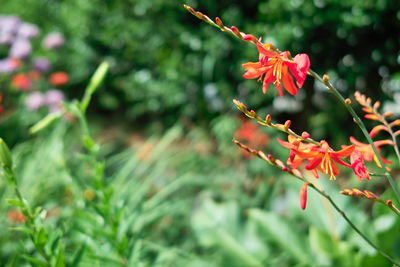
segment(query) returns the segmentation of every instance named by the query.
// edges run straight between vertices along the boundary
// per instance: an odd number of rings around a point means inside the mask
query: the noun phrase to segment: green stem
[[[12,181],[12,185],[14,189],[15,194],[20,202],[23,206],[22,208],[22,212],[27,218],[26,225],[32,230],[33,234],[34,235],[30,235],[32,241],[35,247],[39,253],[45,260],[48,266],[51,266],[50,262],[50,258],[42,247],[37,245],[34,239],[34,238],[38,233],[37,229],[34,223],[35,219],[31,209],[23,198],[17,184],[16,178],[13,171],[11,170],[6,170],[7,173]]]
[[[389,182],[389,183],[393,190],[399,203],[400,203],[400,194],[398,190],[397,186],[392,177],[390,173],[387,171],[386,166],[379,155],[377,149],[366,128],[364,124],[354,110],[349,104],[346,104],[346,102],[342,95],[327,81],[322,78],[316,73],[310,69],[309,74],[317,80],[324,84],[346,108],[354,119],[354,120],[359,127],[366,138],[368,142],[371,146],[379,162],[384,170],[386,170],[384,175],[385,175]]]
[[[336,204],[331,198],[331,197],[324,192],[315,187],[314,185],[310,183],[309,187],[310,186],[322,196],[327,199],[334,208],[346,221],[363,239],[379,253],[395,265],[400,267],[400,263],[397,262],[377,246],[366,236],[360,231],[357,227],[347,216]]]
[[[237,141],[234,141],[239,147],[246,150],[252,154],[260,158],[266,162],[276,167],[280,168],[286,172],[299,180],[303,182],[308,182],[310,187],[312,187],[316,192],[329,201],[332,206],[346,221],[359,235],[379,253],[390,261],[396,266],[400,266],[400,264],[398,263],[392,258],[377,246],[366,236],[360,231],[357,227],[347,216],[336,204],[330,197],[330,196],[323,191],[319,189],[313,184],[308,181],[301,176],[296,175],[293,171],[294,170],[277,163],[277,160],[273,159],[272,155],[266,156],[262,151],[257,151],[246,146]]]

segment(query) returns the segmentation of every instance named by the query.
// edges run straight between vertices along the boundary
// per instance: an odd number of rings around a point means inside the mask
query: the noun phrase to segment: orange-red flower
[[[360,142],[353,137],[350,137],[350,141],[354,146],[355,144],[355,149],[361,152],[363,157],[366,161],[371,162],[373,159],[377,165],[377,166],[382,167],[376,155],[375,154],[371,145]],[[379,154],[380,148],[380,146],[385,145],[390,145],[394,146],[393,141],[389,140],[380,140],[374,142],[375,147],[376,147]],[[380,155],[379,155],[384,163],[387,164],[391,164],[392,162],[384,158]]]
[[[277,138],[278,141],[282,146],[290,149],[290,155],[287,161],[287,164],[292,168],[298,168],[301,164],[303,160],[303,159],[296,155],[295,150],[306,151],[311,151],[311,149],[316,145],[310,144],[306,144],[301,142],[301,139],[297,139],[297,138],[291,135],[288,135],[288,141],[290,142],[282,141],[281,139]]]
[[[56,72],[52,74],[51,74],[49,78],[50,85],[51,84],[56,86],[60,86],[66,84],[68,82],[69,78],[68,74],[64,72]]]
[[[260,81],[265,73],[263,80],[263,93],[265,94],[270,83],[274,83],[281,97],[283,97],[281,82],[286,90],[292,95],[297,95],[297,88],[293,80],[292,75],[295,77],[298,87],[301,88],[305,80],[310,64],[309,57],[305,54],[298,54],[292,59],[289,52],[287,51],[280,53],[269,50],[273,46],[270,44],[266,44],[263,46],[257,43],[257,48],[259,52],[259,62],[249,62],[242,65],[247,72],[242,76],[247,79],[254,79],[259,77]]]
[[[339,157],[345,158],[351,155],[355,148],[354,144],[339,151],[334,151],[330,148],[328,143],[325,140],[321,141],[321,146],[314,145],[311,149],[304,150],[298,149],[293,149],[294,153],[298,156],[303,159],[307,159],[308,163],[306,169],[311,171],[317,179],[319,177],[317,171],[330,175],[330,179],[336,179],[335,176],[339,174],[339,170],[336,164],[337,163],[347,167],[351,167],[352,166],[345,162]]]
[[[11,82],[13,86],[19,89],[24,90],[28,90],[31,88],[32,84],[31,80],[27,75],[23,73],[19,73],[19,74],[14,75]]]
[[[364,163],[364,160],[361,152],[357,150],[354,150],[350,157],[351,167],[359,180],[361,183],[362,179],[366,179],[368,180],[371,178],[370,177]]]

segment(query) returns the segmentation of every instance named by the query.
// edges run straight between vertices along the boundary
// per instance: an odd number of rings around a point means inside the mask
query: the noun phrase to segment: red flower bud
[[[306,208],[307,196],[307,186],[310,184],[307,182],[305,182],[301,188],[300,191],[300,203],[301,209],[305,210],[304,209]]]

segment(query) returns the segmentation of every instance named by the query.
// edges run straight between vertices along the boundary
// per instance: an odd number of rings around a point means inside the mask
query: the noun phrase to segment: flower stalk
[[[324,84],[330,92],[332,92],[337,99],[338,99],[341,104],[343,104],[354,119],[355,123],[358,125],[368,142],[371,146],[380,164],[385,171],[384,174],[393,190],[399,203],[400,203],[400,193],[397,186],[392,177],[389,171],[386,170],[386,164],[383,161],[380,155],[364,124],[351,106],[346,103],[346,101],[336,88],[332,86],[328,79],[324,79],[320,77],[317,73],[310,69],[309,74],[317,80]]]
[[[233,142],[238,145],[242,149],[243,149],[260,158],[271,165],[279,168],[283,171],[302,181],[307,187],[311,187],[314,190],[320,195],[329,201],[332,206],[346,221],[354,231],[355,231],[370,245],[380,254],[391,262],[396,266],[400,266],[400,263],[396,262],[393,258],[376,245],[364,234],[360,230],[338,206],[332,199],[325,191],[318,188],[312,183],[306,180],[303,176],[297,169],[293,169],[284,165],[280,160],[276,159],[271,155],[266,156],[264,152],[255,150],[246,146],[242,144],[239,141],[235,140]],[[305,208],[305,202],[304,205]]]

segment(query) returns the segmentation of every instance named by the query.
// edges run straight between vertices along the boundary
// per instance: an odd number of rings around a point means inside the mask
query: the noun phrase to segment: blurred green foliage
[[[39,134],[35,139],[19,144],[13,151],[20,189],[32,206],[43,206],[49,215],[43,221],[51,244],[60,240],[65,248],[65,259],[67,266],[291,266],[391,266],[388,262],[353,232],[343,219],[313,191],[309,189],[307,210],[303,211],[299,208],[298,195],[301,184],[290,176],[282,175],[278,169],[268,168],[263,161],[256,159],[245,161],[238,152],[221,157],[204,148],[213,148],[201,128],[194,129],[185,137],[180,126],[173,127],[162,137],[155,135],[146,140],[141,139],[133,141],[130,148],[117,152],[114,141],[104,146],[101,152],[101,157],[107,158],[104,183],[106,196],[92,186],[88,178],[93,170],[88,169],[78,141],[81,135],[76,126],[61,121]],[[320,180],[325,189],[363,231],[391,255],[400,257],[398,248],[400,223],[388,209],[376,203],[372,209],[373,219],[366,214],[361,205],[350,198],[337,194],[338,188],[330,180]],[[0,266],[29,266],[21,256],[22,250],[32,257],[37,256],[25,233],[12,231],[10,227],[21,226],[9,216],[0,216]],[[0,200],[3,204],[12,197],[12,189],[0,179]],[[1,204],[0,212],[5,215],[15,208]],[[107,198],[106,206],[99,204],[98,199]],[[257,163],[262,172],[251,170]],[[111,221],[104,212],[110,212]],[[372,181],[370,187],[380,181]]]
[[[289,113],[295,128],[311,132],[314,138],[334,138],[342,143],[352,130],[346,112],[337,108],[335,101],[309,78],[299,96],[280,99],[272,87],[266,95],[261,95],[261,84],[243,80],[241,63],[258,59],[255,47],[240,42],[199,21],[184,10],[181,1],[153,0],[119,0],[111,1],[89,0],[14,0],[1,3],[0,13],[17,14],[24,20],[39,25],[42,32],[59,31],[66,35],[66,46],[57,56],[55,67],[70,73],[71,81],[66,91],[70,99],[82,96],[90,75],[98,64],[105,59],[111,64],[110,72],[90,109],[93,114],[115,115],[102,122],[110,133],[98,130],[98,137],[113,141],[101,150],[101,157],[108,160],[105,168],[108,202],[104,209],[116,217],[111,223],[98,214],[91,202],[98,192],[82,183],[91,174],[82,156],[81,134],[75,125],[62,121],[30,139],[25,131],[41,114],[19,111],[0,128],[12,143],[17,175],[24,195],[33,206],[43,206],[50,215],[44,222],[51,242],[62,239],[67,264],[83,266],[321,266],[391,266],[359,238],[334,211],[325,205],[317,195],[310,191],[307,211],[301,211],[298,206],[299,183],[256,159],[243,158],[230,141],[239,124],[237,119],[225,114],[233,109],[232,98],[237,97],[250,107],[275,115],[277,120],[284,120]],[[283,1],[208,1],[187,2],[213,18],[218,15],[226,25],[235,25],[242,31],[256,35],[284,50],[309,53],[313,69],[320,73],[328,72],[335,84],[346,96],[352,94],[354,88],[366,91],[371,97],[384,100],[395,95],[398,85],[399,60],[400,2],[394,0],[378,1],[299,0]],[[361,229],[391,255],[399,258],[399,224],[384,206],[376,205],[372,207],[337,194],[338,188],[328,181],[324,186]],[[24,233],[9,231],[16,223],[6,216],[0,216],[0,266],[29,266],[19,255],[23,250],[35,256],[32,244]],[[118,128],[113,131],[110,121],[115,118],[125,123],[134,121],[137,132],[156,120],[164,127],[173,126],[164,136],[150,128],[151,136],[128,144],[126,140],[136,138]],[[13,191],[0,179],[0,213],[4,215],[12,209],[5,204]],[[275,143],[269,145],[269,151],[285,159],[287,151]],[[367,187],[382,189],[385,185],[379,179],[370,181]],[[348,182],[339,181],[342,188],[357,185],[354,177]],[[390,83],[384,95],[379,88]],[[384,199],[394,198],[382,190]]]

